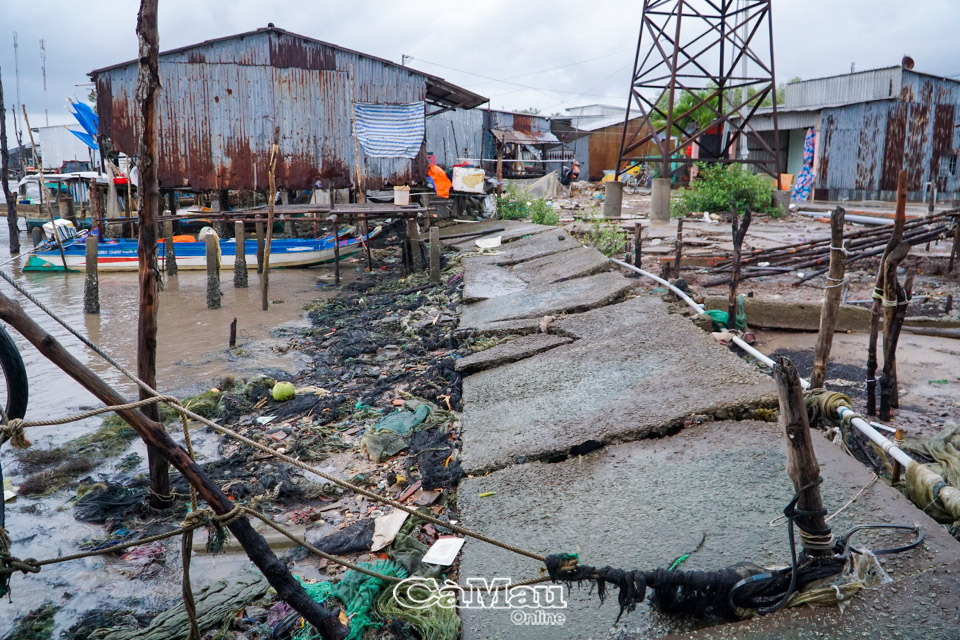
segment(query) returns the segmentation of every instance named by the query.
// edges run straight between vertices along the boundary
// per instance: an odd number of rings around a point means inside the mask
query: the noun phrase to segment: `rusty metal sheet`
[[[914,103],[909,105],[907,125],[906,143],[904,149],[904,169],[907,174],[907,190],[912,191],[921,191],[926,180],[928,165],[924,158],[929,156],[931,150],[929,143],[931,130],[930,105],[921,103]]]
[[[836,126],[835,115],[831,113],[823,116],[820,137],[821,152],[817,169],[816,183],[818,189],[829,189],[830,167],[832,155],[832,141]]]
[[[903,166],[904,156],[904,148],[906,140],[908,105],[904,103],[897,103],[890,108],[887,119],[880,189],[887,191],[895,191],[897,187],[898,175]]]
[[[953,154],[955,107],[951,104],[939,104],[935,107],[932,150],[929,175],[931,180],[940,176],[940,162],[942,157]]]
[[[265,30],[236,39],[225,39],[160,58],[161,90],[159,96],[159,135],[158,170],[161,187],[187,187],[198,190],[267,188],[267,171],[275,126],[280,132],[277,184],[282,188],[305,189],[320,181],[323,187],[345,187],[357,184],[357,152],[352,132],[353,109],[350,94],[357,102],[404,103],[423,101],[426,93],[425,76],[399,66],[283,33]],[[135,100],[137,66],[133,64],[102,71],[96,77],[103,133],[117,149],[135,156],[137,144]],[[424,180],[427,154],[422,147],[416,158],[368,158],[359,150],[365,187],[373,188]]]

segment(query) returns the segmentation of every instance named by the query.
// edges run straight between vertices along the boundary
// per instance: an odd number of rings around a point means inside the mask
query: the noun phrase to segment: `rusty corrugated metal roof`
[[[227,60],[210,60],[198,50],[211,49],[228,41],[241,40],[263,33],[273,33],[304,41],[327,48],[376,61],[384,65],[396,67],[426,78],[427,90],[425,98],[428,102],[446,107],[465,108],[474,108],[488,101],[487,98],[451,83],[439,77],[406,67],[391,61],[281,29],[274,26],[270,26],[255,30],[207,40],[202,42],[173,49],[160,53],[160,59],[170,56],[178,56],[191,63],[216,62],[230,62],[243,65],[270,65],[282,67],[301,66],[308,68],[325,68],[328,63],[321,57],[302,57],[302,47],[286,48],[282,46],[270,51],[270,56],[240,56]],[[94,70],[88,74],[95,83],[99,75],[136,64],[139,62],[135,59]]]
[[[503,142],[533,145],[546,144],[560,144],[559,140],[552,132],[534,131],[500,130],[492,130],[492,132],[497,139]]]

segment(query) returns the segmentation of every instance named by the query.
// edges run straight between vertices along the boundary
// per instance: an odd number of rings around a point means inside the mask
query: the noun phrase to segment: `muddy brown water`
[[[157,376],[159,390],[182,396],[211,386],[224,375],[244,377],[263,371],[293,374],[302,365],[296,353],[283,352],[286,332],[306,324],[303,306],[310,301],[333,294],[331,268],[276,270],[270,274],[270,311],[260,311],[260,276],[250,270],[248,289],[234,289],[231,270],[221,272],[223,298],[221,310],[206,309],[206,273],[188,271],[168,278],[160,295]],[[164,607],[179,594],[179,542],[167,542],[166,560],[153,576],[132,578],[133,568],[122,560],[98,557],[44,567],[40,574],[12,577],[12,601],[0,600],[0,637],[4,636],[16,619],[48,600],[63,607],[56,617],[58,629],[67,629],[82,612],[95,608],[125,606],[142,611]],[[5,231],[0,242],[0,268],[132,372],[136,369],[138,278],[136,273],[102,274],[100,278],[100,315],[83,314],[83,274],[21,273],[19,266],[25,257],[9,264]],[[70,490],[41,499],[19,497],[6,504],[6,525],[13,542],[13,556],[46,558],[75,553],[84,538],[105,536],[104,528],[75,521]],[[61,418],[101,404],[98,400],[51,363],[12,329],[27,368],[30,391],[27,419]],[[128,398],[136,398],[136,386],[3,281],[0,291],[20,302],[34,320],[64,344],[70,352]],[[235,572],[249,564],[244,555],[227,554],[216,558],[198,556],[193,563],[196,588]],[[28,435],[36,447],[47,449],[99,428],[102,420],[95,418],[63,426],[31,429]],[[24,477],[8,444],[0,452],[5,477],[16,485]],[[198,429],[194,438],[200,460],[216,458],[217,440]],[[118,458],[107,461],[89,474],[95,480],[116,475]],[[235,316],[238,321],[237,349],[228,349],[229,324]],[[136,440],[129,449],[146,459],[144,445]],[[355,264],[343,264],[347,281],[357,272]],[[147,470],[143,461],[133,473]],[[29,240],[21,239],[24,250],[30,248]]]

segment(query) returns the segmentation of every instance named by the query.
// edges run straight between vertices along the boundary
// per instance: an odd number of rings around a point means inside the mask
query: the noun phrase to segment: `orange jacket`
[[[443,169],[437,165],[433,165],[428,168],[427,175],[433,180],[437,195],[442,198],[449,198],[449,194],[452,184]]]

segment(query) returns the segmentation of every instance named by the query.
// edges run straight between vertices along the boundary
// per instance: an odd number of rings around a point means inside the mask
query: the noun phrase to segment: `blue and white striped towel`
[[[359,143],[367,156],[376,157],[398,157],[413,158],[418,154],[423,143],[425,132],[425,114],[423,101],[406,104],[387,104],[355,103],[356,127]]]

